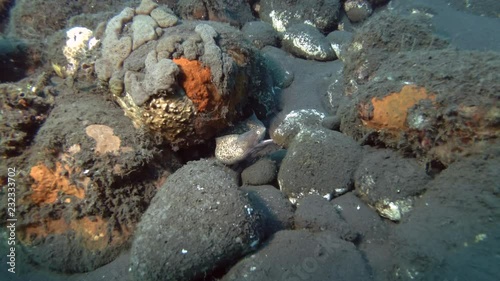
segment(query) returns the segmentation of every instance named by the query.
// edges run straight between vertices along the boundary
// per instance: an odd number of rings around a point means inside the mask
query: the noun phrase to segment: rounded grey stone
[[[132,246],[130,269],[132,280],[195,280],[218,269],[226,267],[254,249],[261,238],[260,221],[251,203],[237,187],[236,174],[223,165],[211,160],[201,160],[188,163],[171,175],[157,193],[138,226]]]

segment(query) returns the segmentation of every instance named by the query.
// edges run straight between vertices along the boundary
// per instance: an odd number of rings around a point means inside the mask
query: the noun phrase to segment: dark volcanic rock
[[[260,3],[260,9],[259,14],[261,19],[266,22],[272,24],[275,29],[280,32],[284,32],[291,25],[299,23],[309,23],[324,32],[332,31],[335,28],[339,18],[339,12],[341,5],[339,0],[315,0],[313,1],[307,0],[285,1],[277,0],[262,0]]]
[[[304,129],[315,130],[322,128],[322,124],[325,117],[324,113],[315,109],[302,109],[298,110],[294,110],[287,114],[279,125],[275,129],[270,132],[270,134],[274,142],[286,148],[288,148],[297,135]]]
[[[328,61],[336,59],[336,55],[329,42],[318,30],[318,29],[308,24],[293,24],[284,33],[282,42],[284,49],[297,57],[321,61]]]
[[[241,174],[243,184],[254,185],[260,185],[269,184],[273,182],[276,178],[277,172],[277,167],[275,162],[268,158],[262,158],[255,163],[243,170]]]
[[[322,126],[328,129],[336,131],[339,131],[341,119],[337,116],[326,116],[322,121]]]
[[[344,4],[344,10],[347,16],[351,22],[359,22],[364,20],[370,16],[373,11],[372,6],[369,1],[363,0],[347,0]]]
[[[264,237],[268,237],[278,231],[282,230],[291,229],[293,225],[293,214],[294,210],[292,205],[283,194],[273,186],[267,185],[261,186],[242,186],[241,190],[246,193],[247,197],[251,202],[256,211],[260,214],[263,221],[262,225],[264,226]]]
[[[422,160],[438,162],[445,166],[468,155],[481,153],[498,139],[498,102],[500,90],[500,82],[494,74],[500,72],[500,54],[492,52],[458,50],[446,47],[448,43],[436,36],[433,32],[430,24],[419,15],[401,16],[396,13],[384,12],[371,17],[356,33],[345,57],[349,63],[345,63],[343,94],[349,100],[340,105],[338,115],[342,117],[341,131],[358,140],[369,140],[370,144],[401,150],[406,155],[416,156]]]
[[[200,20],[206,20],[224,22],[230,23],[232,25],[241,26],[247,22],[254,20],[250,5],[244,0],[210,0],[206,1],[192,0],[178,0],[175,10],[182,18],[191,20],[195,19]]]
[[[326,38],[330,43],[338,58],[344,62],[348,47],[352,41],[353,37],[353,33],[345,31],[341,31],[337,30],[330,33],[326,36]]]
[[[347,191],[352,187],[354,171],[361,159],[362,154],[361,149],[355,141],[339,132],[328,130],[323,128],[315,129],[306,129],[301,130],[292,142],[282,163],[278,175],[278,181],[281,189],[288,197],[295,198],[300,198],[307,194],[318,194],[322,196],[333,195]]]
[[[154,140],[142,131],[134,128],[129,119],[99,90],[91,92],[76,91],[63,85],[59,85],[51,89],[62,94],[57,96],[56,104],[41,127],[35,131],[34,139],[21,155],[26,160],[17,162],[14,166],[23,171],[25,176],[16,178],[17,185],[16,196],[20,202],[16,207],[19,222],[17,226],[18,245],[23,251],[23,256],[40,267],[62,272],[87,272],[110,262],[125,248],[129,247],[133,230],[157,190],[157,181],[161,179],[163,172],[170,173],[179,163],[170,150],[164,149],[162,153],[154,145]],[[22,98],[29,112],[17,111],[21,114],[31,113],[35,120],[43,121],[46,113],[34,114],[36,106],[40,110],[49,105],[39,97],[33,99],[34,93],[28,93]],[[0,202],[0,217],[7,215],[7,199]],[[5,109],[4,117],[8,122],[12,117]],[[15,126],[16,134],[21,132],[22,126]],[[6,101],[16,96],[11,91]],[[153,160],[162,158],[162,165]],[[6,163],[12,164],[11,157]]]
[[[268,241],[264,247],[255,254],[244,259],[237,264],[224,276],[223,281],[241,280],[256,281],[299,280],[371,280],[367,265],[353,244],[337,238],[335,233],[327,231],[314,234],[305,230],[288,230],[278,232]]]
[[[235,174],[226,167],[214,161],[201,160],[194,162],[190,162],[170,176],[158,192],[139,224],[135,239],[132,246],[131,269],[133,280],[194,280],[212,272],[219,268],[227,267],[245,254],[253,250],[261,238],[258,216],[255,215],[254,209],[243,193],[237,189],[237,182]]]
[[[354,175],[355,189],[358,196],[368,204],[375,207],[381,215],[392,220],[399,220],[403,214],[411,209],[411,201],[413,197],[423,193],[426,183],[431,179],[426,173],[424,168],[419,166],[415,159],[408,158],[404,158],[397,153],[391,150],[378,149],[365,155]]]
[[[373,209],[368,206],[351,192],[347,193],[334,199],[330,202],[335,208],[338,214],[349,226],[352,231],[359,234],[360,236],[361,243],[373,239],[374,237],[378,237],[377,233],[384,232],[386,227],[382,218]]]
[[[418,201],[411,213],[401,221],[395,230],[397,244],[401,245],[393,259],[397,265],[392,267],[402,273],[403,280],[408,280],[418,272],[418,280],[496,280],[500,274],[500,268],[494,265],[498,261],[500,245],[500,229],[498,225],[500,218],[500,191],[499,187],[500,177],[498,171],[500,164],[499,158],[491,159],[482,156],[466,159],[451,165],[427,185],[428,190]]]
[[[260,49],[266,46],[275,46],[275,47],[279,45],[279,36],[277,31],[273,29],[271,25],[265,22],[259,21],[254,21],[246,23],[243,27],[242,31],[247,38],[258,48]]]
[[[350,230],[349,226],[343,219],[332,203],[324,198],[317,195],[309,195],[299,201],[297,209],[294,218],[296,228],[300,229],[301,228],[308,229],[312,231],[320,231],[327,230],[335,232],[339,238],[349,241],[355,241],[358,235],[354,232]]]

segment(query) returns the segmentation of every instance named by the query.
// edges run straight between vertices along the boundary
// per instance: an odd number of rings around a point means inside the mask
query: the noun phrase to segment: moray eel
[[[247,156],[257,148],[270,142],[270,140],[262,141],[265,135],[266,131],[264,124],[253,115],[245,121],[245,126],[251,130],[241,134],[230,134],[216,138],[216,142],[215,157],[221,162],[227,165],[233,165],[247,158]]]

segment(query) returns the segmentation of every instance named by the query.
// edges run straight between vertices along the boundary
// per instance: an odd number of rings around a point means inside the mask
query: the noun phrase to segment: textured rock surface
[[[1,162],[5,171],[7,167],[11,167],[9,158],[17,156],[25,152],[26,148],[33,140],[39,128],[46,119],[49,111],[53,105],[54,101],[52,96],[41,97],[29,89],[33,83],[40,87],[40,94],[45,86],[44,84],[48,82],[45,77],[41,76],[37,81],[33,79],[26,79],[18,83],[0,84],[0,109],[1,113],[0,126],[0,156],[6,160]]]
[[[146,7],[140,14],[128,7],[108,22],[103,40],[101,57],[97,60],[95,65],[97,76],[102,82],[107,83],[112,94],[127,116],[131,118],[136,126],[149,128],[155,135],[161,136],[175,149],[181,149],[206,142],[234,122],[238,121],[244,108],[251,105],[257,114],[265,117],[276,106],[271,80],[268,76],[266,66],[259,54],[244,37],[240,31],[224,24],[185,21],[173,26],[177,22],[167,7],[154,5]],[[131,24],[131,28],[122,28]]]
[[[223,281],[236,280],[268,281],[283,280],[370,280],[369,270],[364,260],[353,244],[337,238],[335,233],[327,231],[314,234],[305,230],[279,231],[267,242],[266,246],[253,255],[242,260],[237,264],[224,276]]]
[[[325,117],[325,114],[316,110],[312,109],[302,109],[300,110],[295,110],[286,115],[284,119],[276,129],[272,133],[272,138],[276,143],[285,147],[288,147],[296,136],[304,129],[316,129],[321,127],[321,124]]]
[[[374,280],[387,280],[387,273],[392,266],[393,256],[392,250],[395,246],[391,239],[394,223],[384,219],[372,208],[362,201],[353,192],[349,192],[332,200],[330,203],[334,206],[338,213],[349,226],[352,232],[358,234],[357,238],[354,242],[358,248],[363,254],[370,266],[372,276]]]
[[[486,161],[483,156],[467,158],[462,161],[453,163],[434,180],[427,185],[427,191],[418,201],[411,213],[398,224],[394,232],[396,237],[394,241],[407,245],[395,254],[394,268],[405,274],[401,277],[409,279],[418,271],[421,280],[440,279],[444,277],[449,280],[456,279],[469,279],[490,280],[500,276],[500,269],[491,265],[491,259],[495,260],[498,252],[500,241],[500,230],[497,226],[500,216],[499,179],[498,168],[500,164],[497,147],[496,157],[492,157]],[[416,259],[421,262],[415,263]]]
[[[237,189],[236,174],[224,166],[214,161],[201,160],[194,162],[190,162],[170,176],[158,192],[144,215],[138,227],[132,247],[131,262],[131,273],[134,280],[194,280],[221,268],[226,267],[255,248],[261,239],[260,221],[255,209],[242,192]]]
[[[265,46],[279,46],[279,35],[277,31],[273,29],[273,28],[270,24],[260,21],[253,21],[247,23],[242,27],[242,31],[249,41],[250,40],[257,48],[261,49]]]
[[[194,20],[208,20],[228,23],[235,26],[243,26],[246,22],[254,20],[250,6],[248,2],[244,0],[210,0],[206,1],[190,0],[180,0],[176,2],[175,10],[183,19]]]
[[[262,158],[255,163],[248,167],[243,170],[241,174],[243,184],[254,185],[259,185],[270,184],[276,179],[277,171],[277,167],[275,162],[268,158]]]
[[[319,128],[320,129],[303,129],[294,139],[290,145],[281,165],[278,175],[278,182],[281,190],[290,198],[298,198],[303,197],[308,194],[317,194],[323,196],[332,196],[341,194],[352,188],[353,182],[353,175],[356,168],[361,160],[362,154],[361,149],[357,143],[350,138],[338,132]]]
[[[345,62],[347,50],[351,43],[353,38],[353,33],[345,31],[339,31],[337,30],[330,33],[326,36],[326,38],[330,43],[338,58],[344,62]]]
[[[340,1],[336,0],[332,0],[320,1],[316,0],[312,1],[305,0],[291,1],[269,0],[262,0],[260,3],[260,9],[259,14],[261,19],[266,22],[272,24],[275,29],[280,32],[284,32],[290,25],[301,23],[311,24],[313,26],[324,32],[331,31],[335,26],[339,18]]]
[[[278,189],[271,185],[253,186],[244,185],[240,189],[245,193],[255,209],[261,216],[263,229],[263,236],[266,238],[279,231],[293,228],[293,219],[294,209],[289,201]]]
[[[297,57],[321,61],[328,61],[336,59],[336,55],[329,42],[318,30],[318,29],[308,24],[293,24],[283,34],[283,38],[282,42],[284,49]]]
[[[385,241],[387,235],[379,236],[378,233],[384,233],[388,228],[384,221],[373,208],[370,207],[356,196],[353,192],[349,192],[336,198],[329,202],[334,207],[338,214],[349,226],[351,232],[359,235],[360,242],[363,246],[372,242],[376,238],[382,237]]]
[[[274,90],[278,90],[289,87],[293,82],[295,77],[294,73],[290,68],[286,66],[284,61],[279,59],[272,55],[273,52],[280,52],[285,53],[283,50],[272,47],[264,47],[262,50],[263,57],[265,58],[265,62],[269,70],[270,74],[275,86],[279,88]]]
[[[395,221],[399,221],[403,215],[411,210],[414,198],[425,191],[425,185],[431,179],[425,172],[424,168],[419,166],[415,159],[406,159],[391,150],[385,150],[379,149],[364,156],[354,175],[354,180],[356,193],[368,204],[376,208],[381,215]]]
[[[318,195],[309,195],[297,201],[297,209],[294,215],[294,220],[296,229],[307,229],[313,232],[323,231],[328,230],[336,234],[338,238],[348,241],[355,241],[358,237],[359,234],[351,230],[349,225],[345,221],[332,203],[326,199]]]
[[[160,174],[174,168],[179,164],[168,150],[161,152],[154,147],[154,142],[144,132],[134,129],[131,123],[113,103],[105,100],[103,92],[81,94],[66,88],[65,93],[57,97],[57,103],[44,124],[38,131],[26,163],[15,165],[27,172],[26,176],[18,181],[17,197],[20,203],[17,209],[20,222],[17,226],[18,239],[24,258],[42,267],[61,272],[85,272],[93,270],[113,260],[125,248],[129,246],[131,235],[138,221],[157,189],[156,182],[163,176]],[[160,156],[163,160],[161,166],[151,162]]]
[[[346,63],[343,96],[350,100],[339,109],[342,118],[341,131],[359,140],[364,139],[373,144],[380,143],[387,147],[399,149],[407,155],[412,155],[428,161],[436,161],[445,166],[469,154],[481,153],[498,139],[499,131],[495,129],[497,123],[499,108],[497,103],[500,84],[493,74],[500,71],[500,56],[496,53],[464,51],[445,48],[447,43],[434,36],[428,25],[419,17],[402,17],[389,13],[382,13],[370,18],[353,39],[348,55],[350,63]],[[479,76],[481,83],[470,83]]]

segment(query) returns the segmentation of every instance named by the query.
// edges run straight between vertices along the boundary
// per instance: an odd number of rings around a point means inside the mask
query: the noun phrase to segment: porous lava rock
[[[251,106],[259,117],[265,117],[275,105],[275,100],[272,90],[272,80],[268,75],[261,56],[244,37],[240,31],[224,24],[213,22],[194,21],[172,22],[167,26],[162,26],[153,16],[156,10],[169,12],[164,6],[153,6],[150,15],[146,12],[139,14],[133,8],[126,8],[108,22],[104,33],[101,56],[94,64],[98,78],[108,86],[115,99],[137,126],[146,128],[167,140],[174,149],[180,149],[206,142],[241,117],[242,111],[246,106]],[[130,24],[132,28],[123,28]]]
[[[242,0],[208,0],[204,1],[190,0],[179,0],[175,5],[175,10],[183,19],[192,20],[202,20],[222,22],[228,23],[235,26],[241,27],[247,22],[254,20],[254,18],[248,1]]]
[[[485,155],[468,157],[453,163],[426,186],[427,192],[418,199],[413,210],[396,227],[394,231],[395,238],[391,238],[395,243],[406,246],[393,249],[393,271],[388,271],[387,274],[395,274],[395,271],[401,272],[403,278],[409,279],[417,273],[422,280],[440,279],[444,278],[449,280],[461,278],[465,279],[474,278],[484,280],[495,279],[500,273],[499,269],[491,265],[491,260],[497,256],[500,243],[500,230],[497,226],[500,215],[500,202],[498,182],[500,178],[498,172],[499,162],[498,146],[487,151]]]
[[[256,247],[262,237],[261,222],[255,208],[242,191],[238,190],[236,174],[222,164],[212,160],[200,160],[188,163],[171,175],[159,190],[139,224],[132,247],[130,270],[133,280],[197,280],[219,269],[227,267]]]
[[[239,188],[243,191],[251,202],[256,211],[258,211],[262,219],[263,233],[263,239],[267,238],[276,232],[293,228],[294,208],[288,199],[275,187],[271,185],[262,185],[256,186],[244,185]]]
[[[302,109],[298,110],[294,110],[287,114],[283,120],[276,129],[271,132],[271,135],[274,142],[286,148],[290,146],[295,137],[303,130],[308,129],[316,130],[322,127],[322,123],[325,118],[325,114],[324,113],[314,109]]]
[[[139,219],[155,193],[161,181],[180,165],[170,151],[156,149],[154,140],[145,132],[135,129],[129,119],[124,116],[120,108],[105,99],[103,92],[85,93],[65,88],[65,93],[57,97],[57,102],[43,125],[38,131],[23,161],[17,159],[16,165],[25,176],[17,178],[17,210],[18,218],[17,231],[19,246],[24,258],[36,265],[56,271],[69,273],[91,271],[113,260],[121,251],[129,246],[131,236]],[[162,159],[161,164],[154,164],[154,159]],[[4,210],[6,206],[2,205],[0,209]]]
[[[317,28],[323,32],[328,32],[334,29],[339,19],[339,13],[341,5],[340,1],[336,0],[317,0],[313,1],[303,0],[291,1],[269,0],[262,0],[260,3],[259,15],[262,20],[272,25],[274,29],[280,32],[286,31],[289,26],[299,23],[305,24],[309,24]]]
[[[318,31],[318,29],[308,24],[293,24],[283,34],[283,41],[282,39],[283,48],[297,57],[321,61],[328,61],[336,59],[336,55],[330,44],[323,34]]]
[[[285,280],[370,280],[369,269],[361,254],[352,243],[337,238],[336,233],[329,231],[314,233],[304,230],[285,230],[277,233],[268,240],[263,248],[256,253],[240,261],[223,277],[222,281],[243,280],[262,281]]]
[[[307,128],[300,131],[290,144],[286,155],[281,164],[278,174],[278,181],[280,188],[287,196],[293,200],[303,197],[309,194],[315,194],[330,197],[344,193],[353,188],[353,176],[356,168],[361,160],[362,154],[361,147],[351,138],[341,133],[321,128],[315,129],[309,129]]]
[[[242,27],[242,31],[244,34],[256,47],[260,49],[266,46],[273,46],[277,47],[280,43],[279,36],[278,32],[269,24],[265,22],[259,21],[252,21],[247,23]]]
[[[338,238],[348,241],[356,241],[358,234],[350,229],[350,227],[342,217],[333,204],[328,200],[318,195],[312,194],[314,195],[309,195],[301,199],[297,202],[297,208],[294,216],[294,220],[296,229],[307,229],[313,232],[323,231],[328,230],[336,233]]]
[[[381,216],[388,218],[394,221],[399,221],[403,215],[411,210],[415,197],[421,194],[425,191],[425,186],[431,178],[425,173],[425,168],[420,166],[415,159],[402,157],[396,152],[390,150],[378,149],[366,154],[357,169],[354,176],[355,190],[356,194],[368,204],[376,209]]]
[[[347,224],[352,234],[353,233],[358,234],[359,242],[363,248],[366,244],[370,244],[376,238],[386,239],[386,235],[379,235],[379,233],[385,234],[387,228],[383,220],[374,209],[369,206],[356,196],[354,192],[349,192],[328,202],[333,205],[338,214]]]
[[[357,234],[356,240],[353,241],[361,252],[370,266],[370,270],[374,280],[385,280],[388,278],[387,273],[392,266],[393,256],[392,250],[395,246],[391,239],[393,222],[382,218],[376,211],[365,203],[352,192],[347,193],[334,199],[330,202],[334,206],[337,212],[348,225],[352,232]]]
[[[277,167],[276,163],[272,160],[266,157],[259,160],[250,166],[246,168],[242,171],[241,176],[243,184],[254,185],[259,185],[272,184],[276,178],[277,172]]]
[[[32,78],[26,79],[17,83],[7,84],[0,84],[0,109],[1,113],[0,124],[0,157],[7,158],[17,156],[23,153],[26,148],[30,145],[37,131],[46,119],[54,101],[53,96],[44,93],[43,91],[48,79],[47,75],[41,75],[36,79]]]
[[[415,156],[429,162],[436,161],[445,166],[469,154],[481,153],[498,139],[499,133],[497,129],[499,109],[497,101],[500,93],[500,84],[494,74],[500,72],[500,56],[495,53],[445,49],[448,44],[435,36],[429,26],[419,17],[402,18],[389,12],[384,12],[370,18],[356,34],[348,50],[343,96],[349,100],[338,108],[341,119],[341,131],[365,143],[398,149],[407,155]]]

